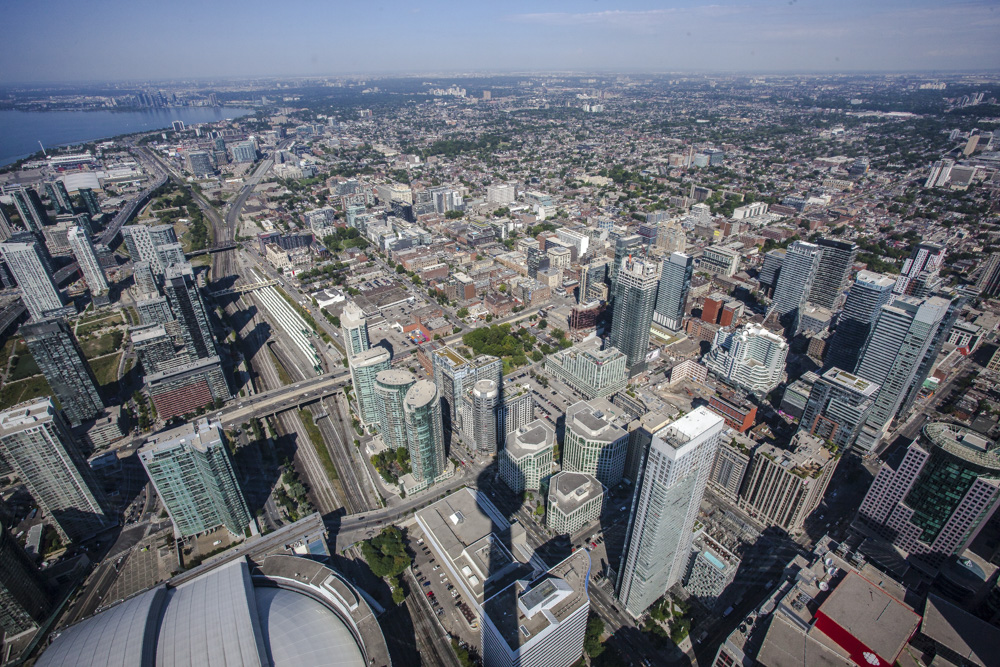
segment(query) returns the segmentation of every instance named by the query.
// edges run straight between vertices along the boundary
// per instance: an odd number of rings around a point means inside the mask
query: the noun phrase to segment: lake
[[[136,132],[168,128],[173,120],[181,120],[187,125],[240,117],[254,113],[254,109],[231,107],[177,107],[170,108],[129,111],[61,111],[28,112],[12,110],[0,110],[0,167],[39,151],[39,140],[48,148],[62,145],[88,142]]]

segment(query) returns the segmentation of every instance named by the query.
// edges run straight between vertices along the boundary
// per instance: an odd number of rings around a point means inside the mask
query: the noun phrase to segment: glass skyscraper
[[[385,445],[392,451],[407,447],[407,437],[404,413],[404,399],[407,392],[417,381],[416,376],[406,371],[397,369],[382,370],[376,375],[374,390],[377,412],[378,427]]]
[[[442,411],[442,406],[436,386],[430,381],[422,380],[417,382],[407,391],[404,401],[404,413],[412,473],[417,482],[431,483],[445,471],[446,457]]]
[[[888,276],[868,271],[859,271],[849,293],[835,331],[827,350],[825,364],[827,368],[836,367],[850,373],[855,373],[860,356],[882,307],[888,304],[893,298],[892,291],[895,281]]]
[[[679,252],[675,252],[662,262],[661,274],[653,320],[658,323],[673,331],[678,331],[682,325],[685,309],[685,305],[693,272],[693,259],[688,255]]]
[[[22,326],[20,331],[35,361],[41,370],[67,418],[74,426],[99,416],[104,410],[96,378],[68,324],[63,319],[50,319],[44,321],[26,324]]]
[[[610,338],[611,345],[619,349],[626,357],[629,369],[636,367],[644,362],[648,347],[651,325],[657,297],[657,289],[660,278],[660,266],[655,262],[629,256],[625,258],[619,271],[613,309],[612,328]]]
[[[218,355],[207,311],[194,278],[193,270],[190,263],[168,265],[165,271],[164,288],[171,311],[178,322],[188,351],[196,358],[201,359]]]

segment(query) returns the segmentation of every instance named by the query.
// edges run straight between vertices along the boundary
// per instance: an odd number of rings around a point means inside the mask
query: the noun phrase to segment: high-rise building
[[[788,345],[784,338],[758,324],[748,323],[742,329],[736,330],[720,329],[716,334],[711,351],[706,355],[705,363],[709,370],[730,383],[756,395],[765,395],[779,385],[783,377],[788,350]]]
[[[483,354],[469,361],[451,347],[442,347],[432,351],[431,355],[434,380],[444,403],[444,411],[445,427],[452,432],[463,432],[469,429],[461,423],[461,403],[467,391],[475,382],[485,379],[493,380],[498,386],[502,386],[502,361],[497,357]]]
[[[82,272],[88,288],[93,296],[106,293],[109,288],[92,243],[85,231],[80,227],[74,226],[69,228],[67,239]]]
[[[178,356],[175,351],[173,340],[162,325],[145,325],[141,327],[130,328],[129,332],[132,347],[138,358],[144,373],[150,375],[173,365]]]
[[[635,234],[621,237],[615,239],[615,245],[613,262],[608,268],[608,273],[611,288],[610,293],[613,299],[616,294],[616,291],[619,274],[622,265],[629,256],[634,252],[638,253],[643,244],[643,238],[638,235]]]
[[[99,201],[94,191],[90,188],[79,188],[79,194],[84,203],[88,213],[92,217],[100,216],[102,213]]]
[[[45,183],[45,188],[47,195],[59,214],[69,214],[73,213],[73,205],[66,188],[63,182],[59,180]]]
[[[0,243],[0,255],[8,267],[21,291],[22,300],[33,320],[40,320],[62,311],[64,306],[60,293],[49,272],[37,243]]]
[[[558,535],[573,535],[599,519],[604,504],[605,488],[594,476],[570,471],[561,471],[552,476],[550,480],[547,501],[546,527]]]
[[[556,436],[554,428],[544,421],[536,418],[536,420],[508,434],[506,446],[498,455],[498,472],[509,488],[516,493],[539,490],[542,483],[551,473]]]
[[[629,433],[628,449],[624,473],[624,478],[631,483],[635,482],[642,464],[645,460],[654,433],[660,430],[672,421],[672,417],[662,412],[648,412],[630,423],[627,429]]]
[[[492,184],[487,187],[487,202],[491,204],[502,205],[514,203],[516,195],[516,185],[505,183],[499,184]]]
[[[133,262],[133,277],[136,291],[138,295],[159,295],[158,282],[155,277],[149,262],[143,261]]]
[[[218,356],[193,359],[186,355],[165,366],[161,366],[162,370],[144,375],[144,383],[160,419],[166,420],[176,416],[183,416],[192,414],[203,408],[215,405],[220,406],[232,396]]]
[[[445,472],[446,454],[442,413],[442,405],[437,388],[432,382],[421,380],[413,384],[406,393],[404,400],[404,415],[412,474],[417,481],[430,484]]]
[[[644,363],[649,344],[650,328],[656,303],[657,289],[660,276],[660,266],[654,262],[628,256],[623,261],[620,268],[614,295],[613,317],[610,339],[611,345],[625,354],[628,368],[632,370]]]
[[[931,421],[924,426],[920,438],[912,442],[902,455],[884,463],[861,504],[856,525],[889,541],[908,556],[912,564],[927,573],[934,574],[953,555],[962,553],[996,511],[1000,497],[1000,447],[978,434],[958,425]]]
[[[140,225],[125,225],[121,229],[123,239],[132,261],[146,261],[157,275],[162,275],[166,267],[162,263],[156,249],[159,246],[178,242],[173,225],[158,225],[154,226]]]
[[[416,376],[406,371],[398,369],[381,370],[375,377],[374,391],[378,414],[377,422],[384,444],[392,451],[407,447],[407,439],[404,409],[404,399],[407,392],[417,380]]]
[[[589,611],[588,578],[591,568],[590,552],[579,550],[531,582],[520,579],[508,585],[483,603],[480,628],[483,663],[486,667],[570,667],[582,657]]]
[[[915,392],[924,381],[930,368],[923,362],[936,334],[949,312],[950,302],[940,296],[922,300],[914,297],[898,297],[889,305],[883,306],[858,364],[857,375],[880,386],[866,424],[855,443],[863,449],[871,450],[892,423],[911,391]]]
[[[519,429],[533,420],[534,401],[529,385],[508,385],[504,392],[503,397],[497,410],[497,424],[498,442],[500,449],[505,445],[508,434]]]
[[[166,297],[152,295],[147,298],[137,300],[135,304],[141,323],[145,325],[150,324],[162,324],[175,323],[174,317]]]
[[[628,374],[627,357],[615,347],[602,348],[600,339],[595,338],[577,344],[567,349],[548,355],[545,360],[545,370],[558,378],[589,399],[609,396],[623,390],[627,384]]]
[[[685,306],[693,272],[693,258],[683,253],[675,252],[662,262],[661,274],[653,320],[673,331],[679,330],[682,325],[685,310]]]
[[[370,348],[370,343],[367,322],[362,309],[355,302],[351,301],[346,304],[340,317],[341,325],[348,356],[358,354]]]
[[[188,156],[189,168],[195,176],[204,176],[214,172],[214,166],[208,151],[192,151]]]
[[[19,405],[0,413],[0,449],[4,458],[24,483],[47,519],[53,522],[65,541],[80,541],[86,539],[113,525],[106,512],[105,497],[90,467],[80,451],[67,423],[49,398],[40,398]]]
[[[75,426],[100,415],[104,410],[96,378],[68,324],[63,319],[51,319],[23,325],[20,331],[35,361],[43,373],[68,420]]]
[[[774,291],[771,309],[782,318],[786,318],[789,322],[796,321],[799,310],[804,306],[812,289],[819,266],[822,252],[819,246],[805,241],[796,241],[787,248]]]
[[[827,348],[825,363],[826,367],[837,367],[849,373],[855,373],[860,356],[882,307],[890,303],[893,297],[892,291],[895,281],[888,276],[868,271],[859,271],[851,287],[832,339]]]
[[[943,266],[946,250],[944,246],[931,243],[920,243],[911,251],[911,256],[904,261],[901,273],[897,278],[893,290],[895,294],[923,297],[928,296],[940,283],[939,269]]]
[[[993,252],[989,257],[985,263],[977,280],[976,287],[984,297],[996,297],[1000,292],[1000,252]]]
[[[708,483],[716,493],[725,497],[731,501],[736,502],[742,487],[745,476],[750,464],[752,450],[755,446],[754,442],[744,435],[738,435],[727,441],[721,441],[713,461],[712,468]]]
[[[10,534],[5,525],[0,524],[0,626],[6,638],[10,639],[36,628],[41,624],[52,610],[53,602],[51,593],[39,574],[37,568],[14,537]]]
[[[765,253],[762,266],[759,272],[758,279],[762,288],[764,288],[766,293],[771,294],[777,282],[786,253],[785,249],[773,249]]]
[[[607,290],[606,282],[609,263],[607,258],[593,260],[581,270],[578,301],[581,304],[602,300],[606,300]]]
[[[194,276],[191,264],[186,263],[167,266],[164,275],[164,289],[173,317],[178,321],[188,351],[195,357],[200,359],[218,355],[209,317]]]
[[[182,243],[176,242],[162,244],[155,246],[155,252],[159,260],[160,265],[164,267],[169,267],[173,264],[181,265],[187,263]]]
[[[235,475],[220,423],[201,419],[197,423],[184,425],[158,434],[137,452],[140,460],[173,522],[176,535],[187,537],[224,526],[234,535],[243,537],[251,522],[251,515]]]
[[[817,241],[821,253],[817,270],[808,297],[809,302],[824,308],[833,309],[848,283],[852,267],[857,255],[858,249],[857,245],[853,243],[824,238]]]
[[[250,140],[237,143],[231,146],[233,161],[237,163],[254,163],[257,159],[257,148],[254,141]]]
[[[22,185],[15,184],[2,186],[0,193],[11,196],[22,223],[28,231],[40,234],[48,221],[47,216],[36,193]]]
[[[498,440],[497,427],[497,410],[500,399],[500,389],[496,382],[490,379],[485,379],[475,382],[470,391],[472,428],[468,430],[478,452],[492,455],[496,453]]]
[[[379,409],[378,398],[375,392],[376,377],[381,371],[389,370],[391,357],[389,351],[382,347],[374,347],[349,357],[349,364],[355,396],[358,403],[358,412],[362,422],[367,425],[376,425],[378,421]]]
[[[593,475],[602,483],[611,489],[622,481],[628,448],[628,433],[623,427],[623,413],[604,399],[596,399],[589,402],[580,401],[567,408],[565,418],[565,435],[563,451],[563,469]]]
[[[754,449],[739,498],[739,507],[763,527],[777,526],[791,533],[802,529],[806,518],[818,507],[839,460],[839,455],[822,440],[800,431],[794,437],[789,449],[782,449],[770,444],[762,444]]]
[[[842,449],[851,447],[869,417],[879,385],[834,367],[825,372],[821,378],[814,384],[799,422],[799,432],[804,432],[832,442]]]
[[[14,232],[12,222],[4,207],[0,205],[0,241],[5,241],[9,239]]]
[[[622,565],[619,570],[616,591],[617,596],[630,616],[637,618],[670,587],[681,580],[686,571],[694,535],[693,530],[719,439],[725,427],[723,419],[702,406],[660,430],[654,436],[637,483],[629,520]]]
[[[719,609],[721,597],[732,583],[741,564],[741,560],[734,554],[706,533],[701,533],[694,543],[694,547],[683,584],[686,591],[708,609]]]

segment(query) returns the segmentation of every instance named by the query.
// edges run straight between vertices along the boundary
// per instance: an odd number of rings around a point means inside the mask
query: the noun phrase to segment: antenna
[[[38,142],[42,150],[44,156],[48,157],[43,145],[41,141],[39,140]]]

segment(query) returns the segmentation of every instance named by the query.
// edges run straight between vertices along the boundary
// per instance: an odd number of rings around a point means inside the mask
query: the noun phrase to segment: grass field
[[[121,356],[121,352],[110,354],[102,357],[88,360],[100,385],[103,386],[116,382],[118,378],[117,375],[118,366]]]
[[[307,410],[299,410],[299,415],[308,433],[314,447],[329,478],[335,481],[339,476],[318,426],[314,422],[312,414]]]
[[[15,382],[9,382],[0,387],[0,409],[5,409],[24,401],[43,396],[52,396],[52,391],[48,383],[42,375],[38,375],[32,378]]]
[[[88,339],[80,343],[85,356],[89,359],[106,355],[121,349],[123,338],[123,333],[119,331],[114,331],[95,338]]]
[[[30,353],[25,351],[18,354],[16,365],[11,370],[9,381],[15,381],[22,380],[40,373],[40,369]]]

